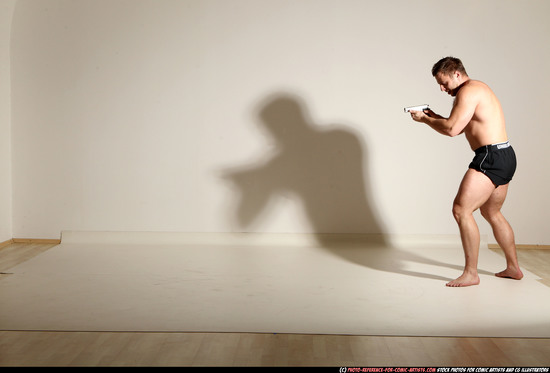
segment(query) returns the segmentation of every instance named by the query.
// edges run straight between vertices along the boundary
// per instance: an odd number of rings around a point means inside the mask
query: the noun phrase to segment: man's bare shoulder
[[[468,89],[466,90],[475,91],[492,91],[490,87],[485,83],[481,81],[477,80],[469,80],[463,87]]]
[[[486,84],[480,81],[476,80],[471,80],[471,79],[465,82],[464,82],[460,90],[468,91],[472,91],[477,90],[484,89],[488,86]]]
[[[492,92],[488,85],[482,81],[474,80],[469,80],[463,84],[463,85],[459,90],[456,97],[465,99],[466,97],[470,100],[481,99],[482,97],[492,93]]]

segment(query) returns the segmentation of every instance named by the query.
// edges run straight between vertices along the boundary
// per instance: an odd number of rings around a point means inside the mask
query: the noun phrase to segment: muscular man
[[[475,155],[462,181],[453,204],[453,214],[458,224],[465,256],[465,267],[462,275],[446,285],[454,287],[477,285],[480,281],[477,269],[480,240],[480,233],[473,214],[479,208],[482,215],[491,225],[496,241],[503,250],[506,258],[507,268],[495,276],[520,280],[523,276],[518,264],[514,234],[510,225],[501,213],[501,209],[506,197],[509,183],[513,176],[516,166],[515,153],[508,141],[503,112],[498,99],[489,87],[482,82],[470,79],[461,61],[453,57],[445,57],[433,65],[432,74],[443,92],[455,97],[451,113],[448,118],[435,114],[432,110],[410,112],[412,119],[426,124],[439,133],[453,137],[464,133]]]

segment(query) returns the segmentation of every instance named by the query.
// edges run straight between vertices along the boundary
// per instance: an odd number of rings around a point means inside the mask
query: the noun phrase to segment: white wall
[[[448,54],[462,58],[471,77],[487,82],[501,99],[507,117],[509,136],[518,154],[519,166],[505,211],[515,229],[518,243],[550,244],[550,232],[546,227],[550,214],[546,193],[550,180],[548,167],[550,130],[545,121],[550,76],[547,66],[550,55],[548,43],[550,2],[503,0],[444,2],[437,0],[408,1],[322,0],[18,0],[12,27],[13,207],[13,237],[57,238],[62,230],[222,232],[233,231],[288,232],[377,232],[407,234],[457,234],[450,204],[472,155],[464,138],[447,138],[411,121],[401,108],[426,102],[443,115],[449,112],[451,100],[439,91],[429,71],[434,62]],[[484,234],[490,233],[486,224],[480,224]]]
[[[12,17],[16,0],[5,0],[0,3],[0,243],[12,239],[12,192],[11,163],[11,122],[10,117],[11,113],[10,88],[10,38]]]

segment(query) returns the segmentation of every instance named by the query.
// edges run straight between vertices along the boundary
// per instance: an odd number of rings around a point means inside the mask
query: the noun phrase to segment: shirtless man
[[[480,233],[473,214],[479,208],[482,215],[490,224],[497,242],[504,252],[507,265],[505,270],[495,276],[520,280],[523,276],[519,267],[513,230],[502,214],[501,209],[506,197],[509,183],[515,171],[516,161],[514,151],[508,142],[503,112],[498,99],[487,85],[479,81],[471,80],[468,76],[461,61],[452,57],[446,57],[436,63],[431,71],[441,90],[455,98],[451,112],[448,118],[443,117],[430,110],[410,112],[412,119],[426,124],[441,134],[453,137],[464,133],[466,138],[475,154],[474,158],[462,181],[453,204],[453,214],[458,224],[465,256],[465,267],[462,275],[446,285],[452,287],[459,287],[479,284],[480,280],[477,269],[480,240]]]

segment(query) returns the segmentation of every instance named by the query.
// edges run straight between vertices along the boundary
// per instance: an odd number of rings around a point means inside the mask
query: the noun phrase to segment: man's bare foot
[[[463,287],[475,285],[478,285],[480,282],[479,276],[476,274],[470,274],[464,273],[463,275],[456,279],[446,284],[446,286],[451,287]]]
[[[523,274],[521,270],[518,268],[508,268],[503,271],[495,274],[495,276],[503,278],[507,278],[519,280],[523,278]]]

